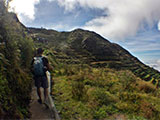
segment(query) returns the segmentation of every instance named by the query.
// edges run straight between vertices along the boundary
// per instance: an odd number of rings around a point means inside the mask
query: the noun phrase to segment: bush
[[[138,86],[137,86],[140,91],[144,91],[146,93],[154,93],[156,90],[156,88],[152,83],[144,81],[138,81]]]
[[[122,118],[126,119],[131,118],[137,119],[153,118],[153,120],[156,118],[160,118],[159,113],[160,113],[159,92],[153,87],[147,84],[130,72],[125,70],[121,71],[117,71],[106,68],[101,69],[101,68],[82,67],[78,66],[68,65],[70,67],[64,66],[75,73],[69,75],[66,71],[64,74],[57,77],[55,83],[55,87],[56,105],[62,112],[62,119],[99,119]],[[146,100],[146,104],[142,104],[144,100]],[[144,85],[146,87],[140,87]],[[148,110],[148,112],[143,110]]]

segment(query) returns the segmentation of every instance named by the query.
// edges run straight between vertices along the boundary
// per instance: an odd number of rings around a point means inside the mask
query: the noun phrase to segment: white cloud
[[[121,46],[126,46],[127,48],[133,52],[137,52],[152,51],[160,51],[160,44],[159,37],[160,39],[160,34],[156,33],[152,33],[151,31],[147,31],[147,32],[143,32],[143,34],[139,34],[137,36],[131,37],[129,37],[131,38],[124,41],[123,41],[118,42],[123,45]],[[145,36],[144,34],[145,33]],[[159,54],[160,56],[160,53]]]
[[[160,9],[159,4],[160,6],[160,0],[111,0],[48,0],[51,1],[56,1],[58,2],[60,6],[64,7],[66,11],[70,11],[74,10],[77,6],[93,8],[93,9],[96,8],[104,10],[107,16],[104,17],[104,16],[96,18],[88,22],[84,27],[86,29],[93,30],[99,33],[104,36],[113,40],[122,39],[125,37],[130,36],[134,36],[137,32],[140,29],[144,29],[145,25],[147,25],[152,28],[154,22],[160,20]]]
[[[160,65],[160,59],[156,61],[158,62],[157,63]]]
[[[17,13],[20,20],[20,21],[25,22],[27,20],[34,20],[35,16],[34,17],[35,13],[35,5],[39,3],[40,0],[14,0],[10,2],[10,11],[13,11]]]
[[[160,32],[160,21],[159,19],[158,25],[158,29]]]
[[[54,29],[60,31],[71,31],[77,28],[79,28],[79,26],[70,26],[66,24],[60,23],[61,24],[46,26],[48,25],[44,26],[44,27],[48,29]]]
[[[71,12],[79,6],[84,8],[88,8],[99,9],[103,10],[105,15],[107,16],[103,16],[95,18],[89,21],[83,26],[82,27],[89,30],[95,31],[103,36],[112,40],[117,40],[122,39],[129,36],[134,36],[137,32],[138,30],[143,29],[144,29],[145,24],[152,28],[153,23],[159,20],[160,20],[160,9],[159,4],[160,6],[160,0],[117,0],[67,0],[45,0],[49,2],[55,1],[59,4],[58,5],[65,8],[65,12]],[[27,22],[34,20],[35,16],[35,5],[39,3],[41,1],[39,0],[13,0],[10,4],[11,8],[17,13],[20,20],[21,22],[25,24]],[[158,29],[160,30],[160,21],[159,23],[157,22]]]
[[[160,59],[150,62],[150,64],[147,64],[150,66],[154,68],[159,71],[160,71]]]

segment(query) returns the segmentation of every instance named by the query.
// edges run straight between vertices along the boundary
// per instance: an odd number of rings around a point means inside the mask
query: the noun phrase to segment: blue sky
[[[125,48],[132,53],[132,55],[136,56],[137,57],[143,62],[148,65],[152,66],[157,69],[160,70],[160,33],[156,28],[156,26],[152,28],[142,32],[138,32],[136,36],[129,37],[127,38],[123,41],[121,41],[117,42]]]
[[[19,18],[22,23],[29,27],[38,27],[38,28],[42,27],[55,30],[62,31],[70,31],[77,28],[81,28],[89,30],[94,31],[101,35],[110,41],[114,42],[119,44],[141,60],[144,63],[154,67],[156,69],[160,70],[160,21],[159,23],[160,17],[160,0],[133,0],[135,1],[127,0],[118,0],[120,1],[114,0],[13,0],[10,5],[12,11],[16,12]]]

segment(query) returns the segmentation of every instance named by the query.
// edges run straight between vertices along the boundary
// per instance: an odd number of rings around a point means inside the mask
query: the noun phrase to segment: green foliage
[[[130,114],[129,119],[138,120],[148,120],[144,118],[145,117],[137,116],[131,115]]]
[[[11,92],[8,86],[8,82],[2,75],[1,73],[0,78],[0,106],[1,104],[3,109],[4,107],[4,109],[9,110],[9,102],[12,102],[12,99],[8,98],[8,95],[11,95]]]
[[[29,28],[28,30],[33,39],[36,44],[36,47],[42,47],[46,49],[44,53],[48,56],[49,60],[54,67],[53,73],[54,77],[53,78],[54,84],[52,92],[55,97],[56,106],[60,112],[62,119],[90,119],[138,119],[151,119],[155,120],[160,118],[159,114],[160,112],[160,102],[159,90],[155,87],[160,85],[160,76],[159,72],[147,66],[141,62],[127,51],[120,46],[114,43],[111,43],[96,33],[79,29],[69,32],[59,32],[52,30]]]
[[[60,112],[62,119],[109,119],[114,118],[115,115],[121,114],[124,118],[129,119],[135,119],[139,120],[146,119],[151,119],[155,120],[160,117],[159,115],[160,111],[159,107],[160,105],[159,91],[153,87],[152,83],[146,82],[137,77],[129,71],[118,71],[106,68],[92,68],[86,65],[65,65],[60,68],[56,68],[55,72],[56,71],[60,71],[63,67],[63,74],[60,72],[56,72],[54,79],[55,84],[53,88],[53,94],[55,98],[56,107]]]
[[[51,48],[55,53],[54,55],[60,63],[73,64],[87,64],[91,66],[99,68],[100,67],[107,67],[119,70],[129,70],[133,72],[136,76],[146,81],[150,81],[158,87],[159,86],[160,76],[159,72],[148,66],[147,66],[133,56],[127,51],[117,44],[113,43],[110,42],[99,35],[93,32],[87,31],[80,29],[74,30],[70,32],[58,32],[54,30],[40,29],[33,28],[29,28],[30,34],[34,39],[37,46],[45,47],[50,49]],[[72,75],[72,73],[74,72],[70,71]]]
[[[29,117],[28,104],[29,106],[31,88],[31,84],[32,82],[29,74],[28,73],[31,60],[31,59],[33,55],[33,48],[34,48],[32,39],[26,34],[25,29],[17,20],[16,15],[12,13],[4,12],[0,7],[0,14],[1,12],[0,21],[0,119],[24,119]],[[1,2],[0,5],[2,5]]]

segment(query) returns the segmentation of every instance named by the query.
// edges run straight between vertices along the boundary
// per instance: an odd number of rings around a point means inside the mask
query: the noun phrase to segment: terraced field
[[[160,75],[158,71],[144,64],[135,57],[133,56],[126,50],[117,44],[113,43],[110,42],[99,35],[93,32],[79,29],[69,32],[59,32],[52,30],[40,29],[32,28],[28,28],[28,32],[32,37],[37,45],[38,46],[42,46],[48,49],[53,53],[55,57],[60,63],[73,64],[87,64],[93,67],[106,67],[121,70],[129,70],[133,72],[136,76],[146,81],[148,81],[154,84],[158,87],[160,85],[159,80],[160,82]]]

